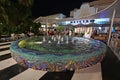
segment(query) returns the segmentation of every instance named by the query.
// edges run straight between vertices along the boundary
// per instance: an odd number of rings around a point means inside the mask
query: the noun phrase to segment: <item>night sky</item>
[[[41,0],[43,1],[39,0],[35,0],[34,3],[33,7],[32,8],[32,16],[36,18],[40,16],[45,16],[58,13],[62,13],[66,15],[68,18],[69,16],[69,12],[74,9],[76,8],[80,8],[81,4],[85,2],[90,2],[95,0]]]

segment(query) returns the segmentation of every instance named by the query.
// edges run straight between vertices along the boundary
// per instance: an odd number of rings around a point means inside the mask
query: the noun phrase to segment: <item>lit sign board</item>
[[[78,20],[66,21],[65,21],[60,24],[65,25],[80,25],[80,24],[84,25],[88,25],[93,23],[98,24],[104,24],[110,21],[110,19],[108,18],[101,18],[99,19],[88,19]]]
[[[100,24],[104,24],[110,21],[110,19],[108,18],[101,18],[99,19],[93,19],[96,21],[93,23]]]

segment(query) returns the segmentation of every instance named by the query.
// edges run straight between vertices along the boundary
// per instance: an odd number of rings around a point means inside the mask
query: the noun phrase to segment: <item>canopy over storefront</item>
[[[84,18],[85,19],[98,18],[111,18],[114,10],[116,10],[115,18],[120,18],[120,0],[115,0],[111,5],[104,9],[96,13],[96,14],[83,17],[79,18],[82,19]]]
[[[102,24],[103,25],[107,26],[105,25],[110,25],[113,13],[114,9],[116,11],[115,15],[114,19],[115,17],[114,22],[114,24],[117,25],[119,25],[120,19],[120,0],[115,0],[114,2],[104,9],[100,11],[95,14],[81,17],[77,18],[78,19],[72,18],[66,18],[60,19],[50,18],[44,17],[40,17],[33,21],[36,22],[41,22],[42,24],[46,24],[51,23],[49,24],[54,24],[54,23],[63,25],[64,26],[71,26],[69,25],[74,26],[76,25],[68,24],[61,24],[63,22],[67,23],[65,22],[70,21],[75,21],[80,20],[78,21],[83,20],[91,20],[103,18],[109,18],[109,20],[106,24]],[[83,26],[94,26],[101,25],[101,24],[97,24],[94,23],[85,25],[83,23]],[[80,24],[75,26],[77,26],[77,27],[82,25]]]

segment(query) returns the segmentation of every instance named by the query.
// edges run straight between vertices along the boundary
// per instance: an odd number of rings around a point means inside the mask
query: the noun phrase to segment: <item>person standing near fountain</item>
[[[73,31],[71,29],[69,32],[69,36],[72,36],[73,35]]]

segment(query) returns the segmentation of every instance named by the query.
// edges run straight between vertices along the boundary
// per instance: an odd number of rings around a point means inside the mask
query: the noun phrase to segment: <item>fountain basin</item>
[[[73,70],[77,70],[91,66],[99,62],[101,62],[105,55],[106,51],[106,45],[102,42],[97,40],[80,37],[68,37],[69,40],[67,42],[67,38],[65,36],[64,40],[60,41],[59,45],[58,42],[53,40],[49,38],[51,37],[45,37],[46,39],[47,40],[43,41],[43,37],[31,37],[33,38],[28,38],[19,40],[14,42],[10,45],[10,49],[12,57],[20,64],[29,68],[38,69],[36,70],[52,71],[56,71]],[[68,42],[70,43],[65,43]]]

